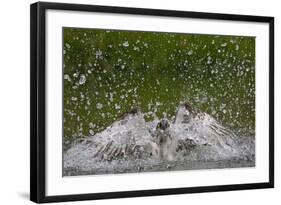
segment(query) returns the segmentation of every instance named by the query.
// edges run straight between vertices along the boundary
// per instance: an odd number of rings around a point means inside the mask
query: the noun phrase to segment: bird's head
[[[160,130],[164,131],[168,128],[169,128],[170,125],[169,124],[168,120],[164,119],[162,119],[157,125],[156,130],[158,130],[162,131]]]

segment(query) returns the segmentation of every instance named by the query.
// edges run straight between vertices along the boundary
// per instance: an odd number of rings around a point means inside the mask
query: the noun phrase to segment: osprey
[[[205,155],[212,155],[214,150],[225,157],[232,156],[238,153],[237,144],[237,136],[230,130],[223,126],[211,116],[206,113],[195,109],[187,103],[183,103],[178,106],[174,122],[164,119],[151,123],[149,127],[140,108],[134,108],[128,112],[124,113],[118,120],[114,122],[103,131],[87,138],[81,143],[75,145],[64,153],[65,162],[74,163],[73,159],[78,162],[96,159],[110,161],[120,159],[145,159],[152,158],[160,160],[172,161],[176,159],[177,155],[183,153],[185,157],[193,150],[205,150]]]
[[[152,133],[152,135],[155,140],[157,146],[151,147],[155,149],[153,151],[152,149],[152,154],[156,157],[160,159],[168,160],[169,161],[173,160],[176,154],[176,150],[177,144],[178,142],[176,137],[172,135],[171,131],[170,130],[170,125],[168,121],[169,120],[163,119],[157,124],[156,129],[154,133]]]

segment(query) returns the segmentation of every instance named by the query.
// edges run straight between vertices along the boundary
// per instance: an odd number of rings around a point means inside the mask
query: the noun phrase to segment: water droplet
[[[115,109],[119,110],[121,107],[120,105],[116,104],[115,105]]]
[[[97,103],[96,106],[97,109],[102,109],[103,107],[104,106],[100,103]]]
[[[69,75],[67,74],[65,74],[64,77],[65,80],[71,81],[71,79]]]
[[[97,59],[102,58],[102,51],[101,50],[97,50],[95,53]]]
[[[66,43],[65,45],[69,50],[71,48],[70,44]]]
[[[84,84],[86,82],[86,78],[84,74],[83,73],[80,77],[79,82],[80,85]]]
[[[91,128],[89,131],[89,134],[93,136],[95,134],[93,130]]]
[[[128,47],[129,46],[129,42],[127,41],[126,40],[123,44],[124,47]]]

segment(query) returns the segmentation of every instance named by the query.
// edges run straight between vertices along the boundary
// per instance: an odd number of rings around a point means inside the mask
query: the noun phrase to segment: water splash
[[[253,166],[255,157],[255,143],[253,137],[236,136],[233,132],[220,124],[214,118],[207,114],[193,109],[186,104],[179,106],[174,122],[166,119],[168,126],[164,129],[157,129],[160,121],[158,119],[148,122],[144,121],[144,114],[137,109],[131,111],[122,115],[119,120],[110,125],[103,131],[92,136],[87,137],[80,142],[74,142],[72,146],[64,154],[64,165],[65,175],[97,174],[150,171],[175,170],[209,168]]]

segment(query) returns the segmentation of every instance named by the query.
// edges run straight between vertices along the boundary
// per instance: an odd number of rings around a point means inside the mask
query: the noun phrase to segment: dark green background
[[[187,101],[196,107],[210,114],[224,125],[232,129],[239,134],[253,135],[255,131],[255,37],[226,36],[149,32],[70,28],[64,28],[64,46],[63,50],[64,70],[64,138],[72,140],[78,137],[83,137],[101,131],[115,120],[124,112],[135,106],[140,106],[145,114],[146,120],[151,120],[156,116],[160,118],[165,117],[172,119],[180,102]]]

